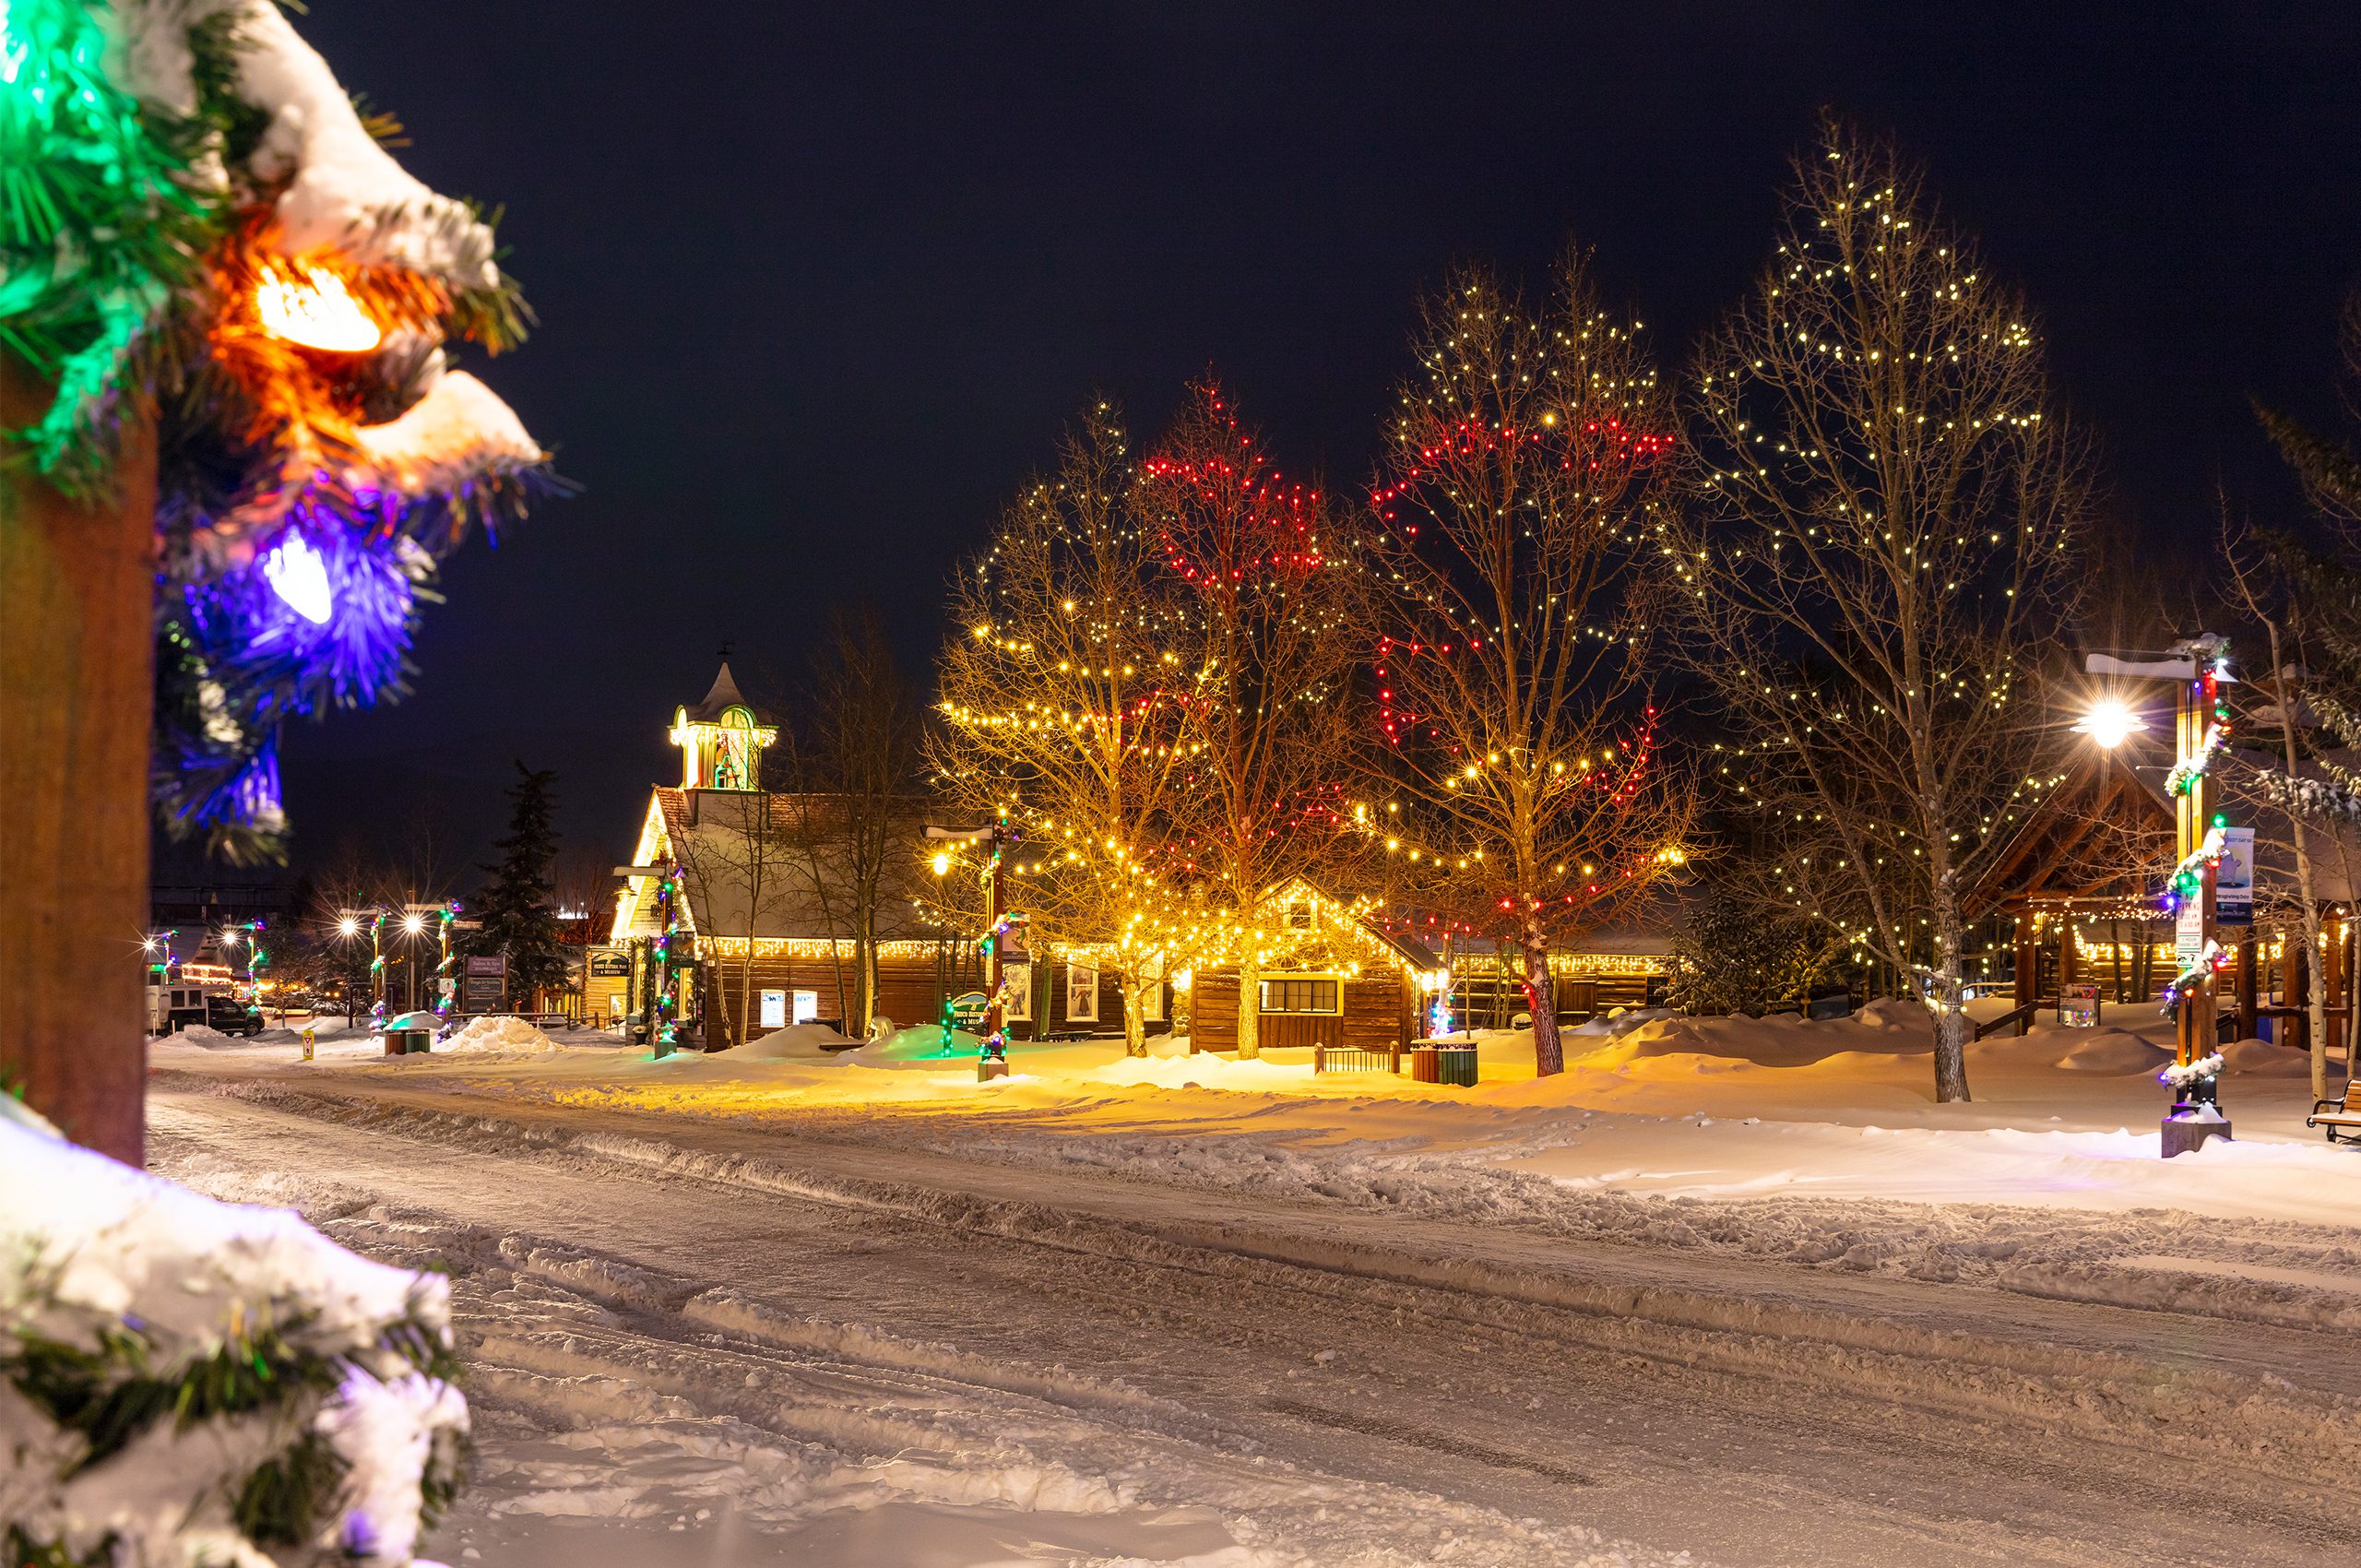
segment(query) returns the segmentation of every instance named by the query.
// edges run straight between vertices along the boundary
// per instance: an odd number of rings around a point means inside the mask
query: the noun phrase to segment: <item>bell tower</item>
[[[668,739],[682,750],[683,771],[681,789],[752,791],[761,788],[761,754],[777,740],[777,728],[765,724],[738,690],[725,659],[708,693],[697,706],[679,707]]]

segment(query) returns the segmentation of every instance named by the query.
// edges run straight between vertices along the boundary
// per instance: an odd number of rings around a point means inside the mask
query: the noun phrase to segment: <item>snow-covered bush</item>
[[[221,1204],[71,1145],[6,1096],[0,1094],[0,1561],[14,1568],[265,1568],[304,1562],[411,1563],[421,1527],[453,1492],[469,1428],[466,1403],[453,1386],[445,1281],[361,1259],[321,1236],[291,1212]]]

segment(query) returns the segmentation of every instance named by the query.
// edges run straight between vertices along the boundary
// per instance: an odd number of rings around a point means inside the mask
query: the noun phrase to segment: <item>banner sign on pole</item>
[[[2216,924],[2251,924],[2255,830],[2250,827],[2231,827],[2224,830],[2224,846],[2215,872]]]
[[[2176,927],[2176,960],[2181,970],[2186,971],[2197,963],[2203,950],[2203,915],[2201,899],[2190,897],[2183,900],[2177,913]]]

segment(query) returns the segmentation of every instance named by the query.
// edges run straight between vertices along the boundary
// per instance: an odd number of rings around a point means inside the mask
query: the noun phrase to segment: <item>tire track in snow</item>
[[[2011,1561],[2126,1564],[2165,1549],[2189,1562],[2232,1562],[2220,1538],[2176,1515],[2177,1460],[2236,1478],[2221,1515],[2284,1562],[2328,1561],[2354,1500],[2315,1455],[2289,1451],[2277,1427],[2313,1396],[2052,1346],[1933,1334],[1909,1312],[1889,1325],[1782,1293],[1764,1302],[1625,1281],[1584,1282],[1562,1242],[1554,1275],[1525,1238],[1508,1262],[1477,1255],[1501,1237],[1466,1227],[1444,1259],[1402,1252],[1406,1240],[1437,1238],[1433,1227],[1405,1226],[1391,1250],[1374,1241],[1382,1219],[1232,1204],[1207,1220],[1199,1199],[1115,1182],[1098,1209],[1009,1199],[1005,1172],[983,1193],[950,1190],[951,1161],[918,1162],[930,1182],[879,1178],[893,1163],[876,1153],[684,1125],[681,1144],[647,1136],[654,1119],[594,1116],[590,1129],[543,1114],[485,1116],[404,1090],[399,1104],[309,1091],[281,1108],[469,1160],[496,1160],[523,1184],[535,1165],[571,1183],[603,1175],[692,1206],[700,1191],[824,1205],[856,1228],[919,1234],[943,1264],[1003,1271],[1039,1304],[1119,1301],[1176,1339],[1249,1365],[1303,1364],[1326,1333],[1407,1348],[1325,1371],[1319,1408],[1349,1392],[1350,1413],[1391,1421],[1434,1411],[1460,1433],[1465,1456],[1406,1444],[1429,1457],[1422,1479],[1495,1494],[1513,1514],[1515,1491],[1482,1455],[1526,1452],[1527,1434],[1571,1422],[1597,1464],[1600,1507],[1645,1504],[1643,1535],[1719,1529],[1710,1546],[1733,1561],[1984,1562],[2001,1540]],[[1305,1445],[1301,1420],[1264,1421],[1263,1441],[1332,1467],[1406,1473],[1382,1436],[1358,1452]],[[1241,1387],[1228,1406],[1197,1369],[1157,1366],[1157,1374],[1230,1423],[1243,1421],[1274,1389]],[[1548,1398],[1548,1418],[1499,1408],[1486,1387],[1513,1358],[1515,1380]],[[797,1156],[793,1164],[712,1146],[726,1136]],[[1984,1292],[1932,1286],[1969,1316]],[[1035,1335],[1016,1336],[1027,1361],[1062,1348]],[[2155,1430],[2164,1407],[2202,1431]],[[1573,1289],[1572,1304],[1530,1298]]]

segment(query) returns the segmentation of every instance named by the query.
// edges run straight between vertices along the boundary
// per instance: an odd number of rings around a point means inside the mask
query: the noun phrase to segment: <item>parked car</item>
[[[256,1036],[266,1028],[260,1009],[224,992],[187,984],[151,988],[151,1027],[157,1034],[175,1032],[198,1024],[226,1035]]]

